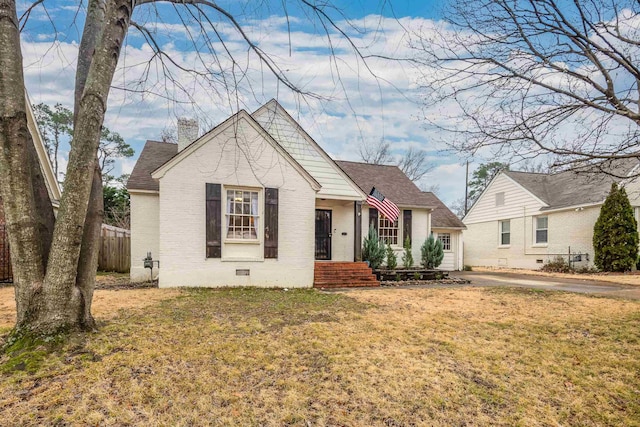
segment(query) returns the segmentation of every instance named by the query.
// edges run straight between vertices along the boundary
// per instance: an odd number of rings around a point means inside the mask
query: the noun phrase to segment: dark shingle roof
[[[503,171],[503,173],[515,181],[524,188],[547,204],[542,210],[547,210],[585,204],[599,203],[604,201],[610,190],[612,183],[621,180],[601,172],[591,172],[584,170],[578,171],[571,170],[553,174],[545,174],[510,171]],[[623,176],[629,173],[638,162],[625,162],[619,166],[615,172]]]
[[[360,188],[365,194],[369,194],[373,186],[377,189],[386,197],[393,202],[399,205],[410,206],[418,206],[428,208],[434,207],[431,201],[433,200],[424,194],[397,166],[385,165],[378,165],[347,161],[335,161],[338,165]]]
[[[432,228],[466,228],[463,222],[432,192],[424,192],[423,194],[430,200],[430,204],[435,208],[431,214]]]
[[[127,189],[132,190],[159,191],[159,183],[151,177],[151,173],[162,165],[178,153],[178,144],[153,141],[147,141],[134,167],[127,183]]]

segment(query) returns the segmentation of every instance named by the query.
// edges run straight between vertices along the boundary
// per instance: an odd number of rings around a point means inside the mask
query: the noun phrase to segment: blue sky
[[[416,71],[403,62],[370,60],[365,65],[333,30],[334,56],[329,54],[326,35],[317,21],[309,21],[299,8],[291,7],[288,26],[279,0],[270,3],[247,1],[220,1],[222,7],[229,3],[248,33],[295,85],[322,98],[297,96],[276,80],[247,48],[227,20],[212,15],[215,27],[238,62],[235,69],[223,54],[220,60],[223,72],[204,82],[174,67],[168,67],[178,85],[164,79],[158,61],[149,62],[152,52],[141,33],[131,28],[115,77],[105,124],[113,131],[119,132],[139,153],[146,139],[157,139],[164,128],[174,126],[178,116],[197,117],[203,133],[239,108],[252,111],[271,98],[277,98],[327,152],[338,159],[359,160],[358,145],[386,139],[396,154],[410,147],[425,149],[436,169],[419,184],[425,188],[439,186],[438,194],[446,204],[464,196],[464,161],[453,154],[443,152],[442,136],[437,130],[427,128],[421,120],[420,90],[416,85]],[[72,107],[75,64],[84,11],[71,1],[52,1],[33,11],[23,34],[23,50],[26,84],[33,102],[58,103]],[[352,40],[366,53],[403,57],[412,54],[406,32],[436,25],[443,1],[341,1],[334,3],[341,12],[331,11],[331,16],[347,29],[340,13],[368,32],[349,31]],[[157,7],[160,20],[151,6],[136,11],[134,19],[151,30],[162,48],[181,64],[201,70],[214,61],[202,35],[198,35],[197,22],[181,9],[168,4]],[[130,172],[136,158],[119,162],[117,172]],[[234,83],[234,78],[238,87],[221,89],[223,83]],[[214,47],[220,52],[222,45],[218,42]],[[198,47],[188,40],[190,34]]]

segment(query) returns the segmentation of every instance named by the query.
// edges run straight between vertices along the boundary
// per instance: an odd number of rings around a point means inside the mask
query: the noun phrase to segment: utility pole
[[[467,159],[466,164],[466,172],[465,187],[465,191],[464,210],[464,214],[466,215],[468,211],[468,188],[469,168],[469,162]]]

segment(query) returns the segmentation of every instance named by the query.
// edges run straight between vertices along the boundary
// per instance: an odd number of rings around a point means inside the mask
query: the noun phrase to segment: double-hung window
[[[444,252],[445,251],[450,251],[451,249],[451,234],[449,233],[438,233],[438,240],[442,243]]]
[[[379,215],[378,227],[378,231],[379,237],[385,244],[394,245],[398,245],[398,235],[399,225],[398,220],[392,222],[383,215]]]
[[[535,244],[546,244],[548,241],[548,216],[543,216],[541,217],[535,217]]]
[[[505,246],[510,245],[510,220],[505,220],[503,221],[499,221],[500,233],[500,245]]]
[[[245,241],[258,240],[259,214],[259,200],[257,191],[234,189],[227,189],[226,212],[226,230],[227,228],[226,238],[230,240],[240,240]]]

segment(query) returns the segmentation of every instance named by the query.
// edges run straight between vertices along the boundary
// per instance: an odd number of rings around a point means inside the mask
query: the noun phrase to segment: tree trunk
[[[91,313],[91,306],[99,257],[101,233],[101,229],[104,213],[104,207],[101,171],[96,158],[88,209],[85,223],[76,281],[76,285],[82,297],[81,301],[82,305],[81,322],[84,329],[95,328],[95,322]],[[74,112],[74,123],[76,121],[95,48],[102,33],[105,20],[105,6],[103,0],[90,0],[87,9],[87,16],[79,51],[75,87]]]
[[[101,172],[96,163],[94,171],[88,208],[83,232],[82,243],[77,273],[76,286],[81,295],[80,320],[82,329],[91,329],[95,328],[95,322],[91,313],[91,307],[96,275],[98,266],[101,237],[101,230],[104,213],[104,206],[102,180]]]
[[[33,162],[35,149],[27,127],[26,103],[22,60],[15,0],[0,0],[0,81],[0,171],[0,195],[3,199],[5,219],[7,225],[9,242],[12,248],[12,262],[14,277],[17,312],[17,328],[23,327],[39,316],[42,306],[42,292],[46,257],[43,251],[50,240],[43,235],[44,223],[39,217],[40,203],[36,201],[34,192],[35,182]],[[36,192],[41,195],[40,189]]]
[[[119,57],[120,51],[129,26],[134,3],[126,0],[114,0],[107,4],[104,27],[94,52],[88,72],[85,86],[76,114],[74,133],[62,198],[54,233],[52,247],[44,283],[46,314],[32,325],[36,330],[50,331],[65,327],[83,327],[85,323],[84,315],[87,304],[83,299],[82,291],[76,287],[77,271],[92,185],[96,164],[96,157],[102,124],[104,119],[110,87]]]
[[[40,223],[37,217],[38,207],[34,196],[32,170],[28,165],[28,134],[18,24],[15,1],[0,0],[0,97],[3,101],[0,107],[0,124],[2,131],[0,138],[0,196],[4,197],[6,214],[15,263],[16,294],[18,313],[18,327],[38,333],[50,333],[67,328],[84,328],[93,326],[90,310],[93,282],[78,274],[83,238],[95,243],[95,228],[85,226],[91,193],[96,175],[96,156],[110,88],[122,45],[129,26],[134,3],[124,0],[110,1],[105,11],[104,28],[100,33],[86,76],[86,82],[77,107],[74,134],[65,183],[45,273],[40,234]],[[86,246],[88,255],[81,264],[94,272],[96,251]],[[100,205],[91,217],[100,217]],[[96,187],[95,194],[101,195],[101,191]]]

